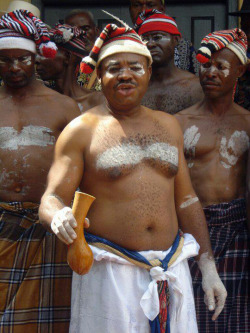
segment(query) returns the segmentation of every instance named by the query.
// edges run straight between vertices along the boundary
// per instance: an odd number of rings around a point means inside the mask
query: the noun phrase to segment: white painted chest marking
[[[221,163],[227,170],[236,164],[240,156],[241,156],[248,150],[249,146],[249,138],[246,132],[244,131],[235,131],[232,135],[228,141],[227,141],[226,137],[222,137],[220,147],[220,155],[228,162],[221,161]]]
[[[0,128],[0,149],[16,150],[21,147],[28,146],[36,146],[45,147],[50,145],[54,145],[56,140],[54,136],[51,136],[52,130],[46,127],[38,126],[34,126],[30,125],[23,128],[21,132],[16,131],[13,127],[4,127]]]
[[[201,135],[198,131],[200,129],[194,125],[189,128],[188,127],[184,133],[184,148],[185,154],[188,154],[189,156],[189,160],[193,159],[195,158],[195,154],[196,146],[199,140]],[[191,168],[192,168],[194,164],[192,161],[188,161],[188,167]]]
[[[161,143],[155,143],[143,148],[139,146],[130,144],[122,144],[108,149],[104,152],[99,155],[97,159],[97,168],[105,169],[124,166],[125,165],[134,165],[139,164],[142,160],[147,159],[156,159],[173,164],[174,166],[178,166],[178,150],[177,148],[166,143],[159,142]]]

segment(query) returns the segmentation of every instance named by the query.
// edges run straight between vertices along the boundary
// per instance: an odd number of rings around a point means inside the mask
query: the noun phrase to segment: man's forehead
[[[107,65],[116,64],[120,64],[125,62],[130,63],[136,63],[136,62],[140,63],[145,60],[146,62],[146,58],[145,56],[134,53],[125,52],[123,53],[119,53],[112,55],[111,55],[102,61]]]
[[[90,17],[87,13],[78,13],[80,14],[76,14],[76,15],[71,17],[68,21],[70,21],[71,24],[74,23],[74,25],[78,26],[87,25],[93,25],[93,23]]]
[[[19,49],[1,49],[0,52],[0,56],[15,57],[25,56],[28,55],[34,55],[35,57],[35,54],[27,50]]]
[[[218,51],[213,53],[211,57],[211,62],[221,62],[226,61],[230,63],[235,62],[237,60],[239,61],[238,57],[236,56],[234,52],[227,48],[224,48]]]

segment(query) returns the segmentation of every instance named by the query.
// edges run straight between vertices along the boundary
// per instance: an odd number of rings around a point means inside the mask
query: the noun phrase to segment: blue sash
[[[106,250],[110,252],[114,253],[141,267],[142,267],[142,263],[144,268],[150,270],[152,267],[159,266],[163,268],[165,272],[171,264],[175,258],[173,258],[176,253],[180,250],[180,242],[183,238],[181,232],[178,232],[170,251],[163,260],[156,259],[156,260],[149,261],[136,251],[127,250],[117,244],[98,236],[89,233],[85,231],[85,235],[86,241],[90,244]],[[150,325],[151,329],[151,333],[161,333],[160,328],[159,315],[153,321],[149,320]],[[167,318],[166,329],[165,333],[170,333],[170,324],[169,311],[167,311]]]

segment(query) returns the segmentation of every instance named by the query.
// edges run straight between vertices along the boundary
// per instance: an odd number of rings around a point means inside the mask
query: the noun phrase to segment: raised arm
[[[52,231],[66,244],[72,243],[76,235],[73,228],[77,226],[71,210],[69,207],[74,195],[74,193],[81,181],[84,169],[84,146],[85,142],[84,137],[84,129],[81,128],[81,121],[78,117],[66,127],[60,135],[56,144],[53,164],[49,172],[47,188],[42,198],[39,213],[40,221],[46,229]]]
[[[200,252],[196,259],[202,274],[202,286],[205,293],[206,302],[210,311],[216,310],[212,318],[214,321],[223,309],[227,294],[226,290],[219,277],[216,268],[212,252],[208,230],[204,213],[199,200],[192,186],[183,150],[183,138],[180,126],[177,123],[177,134],[180,139],[179,142],[179,169],[175,179],[175,198],[176,208],[179,224],[183,232],[186,232],[192,234],[200,245]]]

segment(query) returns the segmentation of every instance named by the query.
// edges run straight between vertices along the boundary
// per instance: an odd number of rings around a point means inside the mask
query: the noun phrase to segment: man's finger
[[[70,222],[66,222],[64,226],[67,233],[70,237],[72,239],[76,239],[77,237],[77,235],[72,227],[69,223]]]
[[[85,218],[84,225],[85,228],[89,228],[90,224],[90,222],[88,218]]]
[[[213,290],[210,289],[210,290],[205,291],[207,299],[207,303],[209,311],[213,311],[215,308],[215,300]]]
[[[57,234],[57,237],[60,233],[61,238],[62,236],[67,243],[68,241],[68,245],[69,244],[73,243],[73,239],[71,239],[71,238],[66,231],[62,225],[58,227],[59,234]]]
[[[219,315],[222,311],[224,307],[227,295],[227,294],[226,290],[221,290],[217,297],[218,300],[214,315],[213,314],[212,320],[216,320]]]

